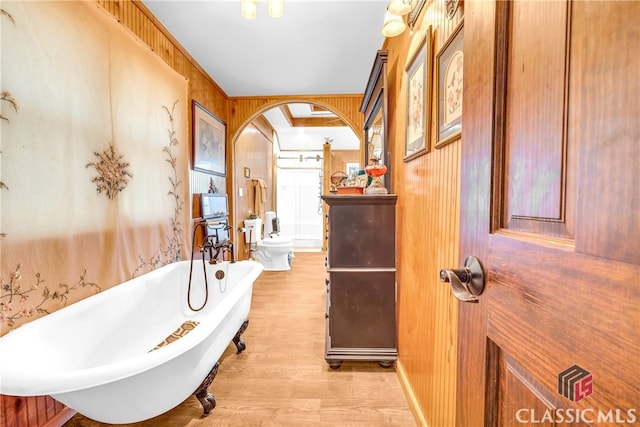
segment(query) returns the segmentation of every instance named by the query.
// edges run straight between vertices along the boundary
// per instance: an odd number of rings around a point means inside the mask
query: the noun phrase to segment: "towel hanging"
[[[267,183],[262,179],[253,179],[254,195],[254,207],[253,212],[261,218],[265,218],[265,206]]]

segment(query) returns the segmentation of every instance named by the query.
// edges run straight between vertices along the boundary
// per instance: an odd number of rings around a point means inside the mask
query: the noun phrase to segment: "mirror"
[[[372,124],[366,130],[366,141],[367,149],[365,150],[368,157],[369,153],[369,144],[373,145],[373,152],[375,157],[379,159],[381,163],[384,163],[383,154],[383,139],[382,137],[384,129],[384,125],[382,115],[382,110],[383,109],[379,108],[376,115],[373,120]]]
[[[378,50],[374,62],[370,76],[364,94],[360,110],[364,115],[364,134],[365,138],[364,157],[364,168],[370,163],[369,144],[374,144],[373,153],[374,157],[379,158],[379,163],[384,164],[387,168],[386,175],[383,177],[384,185],[389,193],[391,193],[390,170],[390,154],[388,150],[387,129],[387,100],[385,87],[386,85],[386,66],[388,54],[388,50]]]

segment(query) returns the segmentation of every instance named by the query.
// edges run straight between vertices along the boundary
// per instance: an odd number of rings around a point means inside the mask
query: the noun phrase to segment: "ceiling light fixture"
[[[257,15],[257,2],[260,0],[241,0],[241,14],[244,18],[249,19],[255,19]],[[278,18],[282,16],[284,7],[283,4],[283,0],[268,0],[268,14],[274,18]]]
[[[256,1],[254,0],[242,0],[241,3],[241,15],[246,19],[255,19],[257,15],[257,10]]]
[[[280,18],[283,14],[283,0],[268,0],[268,13],[271,17],[276,18]]]

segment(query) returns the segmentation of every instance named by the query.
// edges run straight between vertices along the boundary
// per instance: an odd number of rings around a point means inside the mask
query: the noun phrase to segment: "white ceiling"
[[[359,139],[348,126],[319,127],[292,127],[280,108],[278,107],[269,110],[263,114],[264,116],[277,131],[279,148],[284,151],[322,151],[322,145],[326,142],[326,138],[330,138],[333,150],[357,150],[359,147]],[[293,103],[288,105],[293,116],[298,118],[309,117],[326,116],[326,115],[315,113],[311,111],[310,104]],[[332,117],[337,117],[333,113]]]
[[[389,0],[284,0],[284,16],[274,19],[267,14],[267,0],[258,0],[257,19],[245,20],[240,13],[240,0],[142,0],[145,5],[222,89],[229,96],[333,95],[363,93],[372,67],[376,51],[382,47],[384,39],[380,31]],[[347,127],[308,128],[302,133],[299,128],[290,128],[274,114],[265,114],[279,134],[281,150],[321,150],[326,136],[334,139],[333,149],[358,149],[358,137]]]

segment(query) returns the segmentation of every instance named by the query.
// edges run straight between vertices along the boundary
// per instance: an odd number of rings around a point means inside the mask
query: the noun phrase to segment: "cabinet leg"
[[[331,361],[327,361],[331,369],[339,369],[343,361],[339,360],[329,360]]]
[[[393,366],[393,361],[378,361],[379,365],[384,368],[388,368],[392,366]]]

